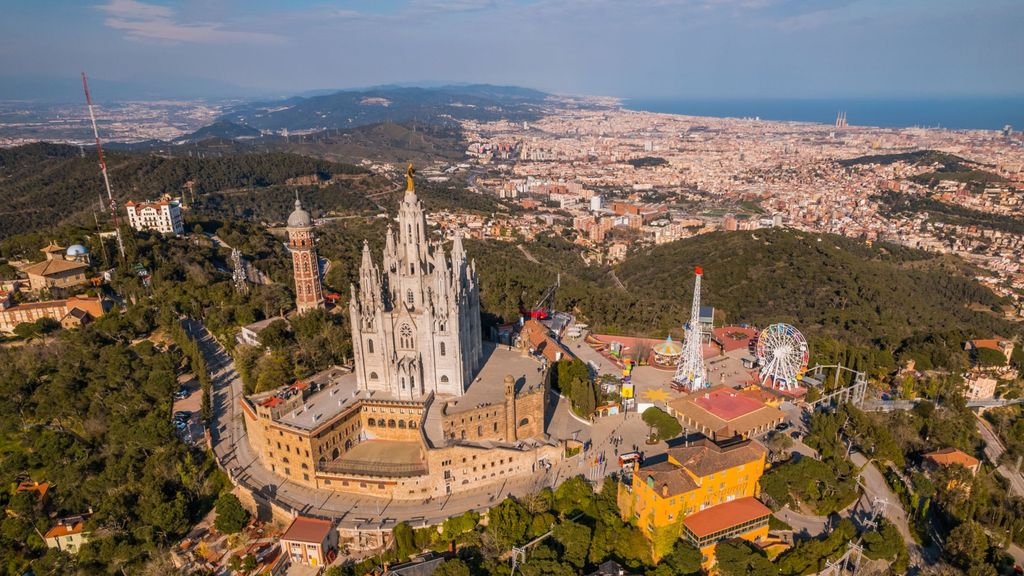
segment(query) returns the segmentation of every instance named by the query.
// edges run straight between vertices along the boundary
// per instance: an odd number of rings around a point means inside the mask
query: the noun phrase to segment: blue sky
[[[48,1],[2,0],[0,40],[0,96],[75,88],[79,71],[128,91],[144,86],[152,95],[190,93],[253,95],[288,95],[314,89],[355,87],[386,83],[482,82],[528,86],[554,92],[639,97],[742,98],[903,97],[912,98],[1024,94],[1024,0],[354,0],[339,2],[244,0],[146,0]]]

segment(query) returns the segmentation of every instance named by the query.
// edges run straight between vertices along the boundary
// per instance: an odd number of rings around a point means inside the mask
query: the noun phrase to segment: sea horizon
[[[954,129],[1001,130],[1009,123],[1016,132],[1024,128],[1024,96],[1002,96],[998,97],[925,98],[798,99],[770,98],[759,99],[663,98],[622,98],[622,106],[628,110],[723,118],[759,118],[763,120],[806,122],[833,125],[839,112],[845,113],[848,125],[893,128],[921,127]]]

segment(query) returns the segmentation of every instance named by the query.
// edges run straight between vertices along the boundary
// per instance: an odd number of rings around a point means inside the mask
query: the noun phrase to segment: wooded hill
[[[340,176],[331,185],[337,191],[339,205],[352,200],[344,194],[355,191],[360,197],[370,190],[387,189],[387,181],[373,177],[364,168],[285,153],[260,153],[201,158],[181,157],[116,151],[107,154],[107,163],[114,195],[122,205],[127,200],[155,199],[164,194],[180,196],[190,182],[200,209],[204,195],[216,192],[220,194],[258,190],[287,184],[297,178],[309,177],[301,183],[319,184]],[[38,143],[0,150],[0,239],[16,234],[64,223],[92,221],[90,213],[96,209],[105,194],[95,155],[73,146]]]
[[[259,129],[317,130],[354,127],[383,122],[443,122],[452,118],[487,121],[505,119],[512,121],[533,120],[537,118],[547,95],[538,91],[515,87],[484,85],[465,85],[427,88],[384,86],[360,90],[343,91],[306,98],[297,97],[282,101],[243,104],[227,112],[221,119]]]
[[[887,365],[900,358],[916,358],[920,367],[958,366],[966,361],[962,348],[963,340],[972,337],[1011,336],[1021,333],[1021,325],[1004,320],[992,310],[1003,302],[968,275],[970,267],[955,258],[883,244],[870,247],[858,241],[837,236],[778,229],[753,232],[717,232],[658,246],[630,256],[613,270],[626,289],[617,288],[606,268],[584,266],[574,248],[561,238],[549,237],[523,245],[541,264],[530,262],[515,245],[493,241],[469,243],[468,250],[477,259],[484,311],[495,315],[494,321],[514,319],[521,295],[529,307],[561,271],[562,286],[556,299],[559,310],[574,310],[597,331],[662,337],[672,331],[678,338],[689,314],[695,266],[703,266],[703,304],[716,306],[718,322],[749,323],[761,327],[774,322],[791,322],[817,343],[818,352],[830,357],[846,355],[848,347],[858,348],[861,363]]]

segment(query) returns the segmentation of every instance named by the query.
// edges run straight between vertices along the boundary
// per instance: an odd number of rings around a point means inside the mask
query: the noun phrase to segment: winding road
[[[485,511],[509,495],[521,496],[536,492],[545,487],[553,487],[563,480],[579,474],[591,475],[591,457],[576,457],[556,463],[542,474],[513,479],[502,484],[492,483],[439,500],[395,500],[307,488],[282,478],[262,466],[251,446],[245,429],[240,401],[243,393],[243,383],[234,366],[232,358],[200,322],[185,319],[183,325],[190,336],[196,340],[207,362],[213,384],[213,416],[210,428],[214,456],[234,481],[295,513],[334,519],[341,528],[369,530],[389,529],[399,522],[406,521],[415,526],[433,525],[469,510]],[[604,418],[593,428],[564,420],[569,413],[568,401],[552,393],[552,420],[548,430],[575,432],[581,441],[593,439],[601,451],[607,451],[605,461],[610,460],[613,448],[608,441],[612,434],[622,434],[620,428],[636,428],[642,439],[648,427],[638,418],[628,420],[621,416]]]

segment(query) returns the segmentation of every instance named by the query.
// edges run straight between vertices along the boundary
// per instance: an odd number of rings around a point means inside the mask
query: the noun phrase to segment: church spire
[[[368,309],[376,308],[380,303],[381,290],[379,274],[375,265],[373,264],[368,241],[364,240],[362,255],[362,261],[359,274],[360,276],[360,300],[363,306]]]
[[[457,265],[465,259],[465,254],[462,242],[462,235],[460,231],[457,231],[453,240],[452,257],[453,264]]]

